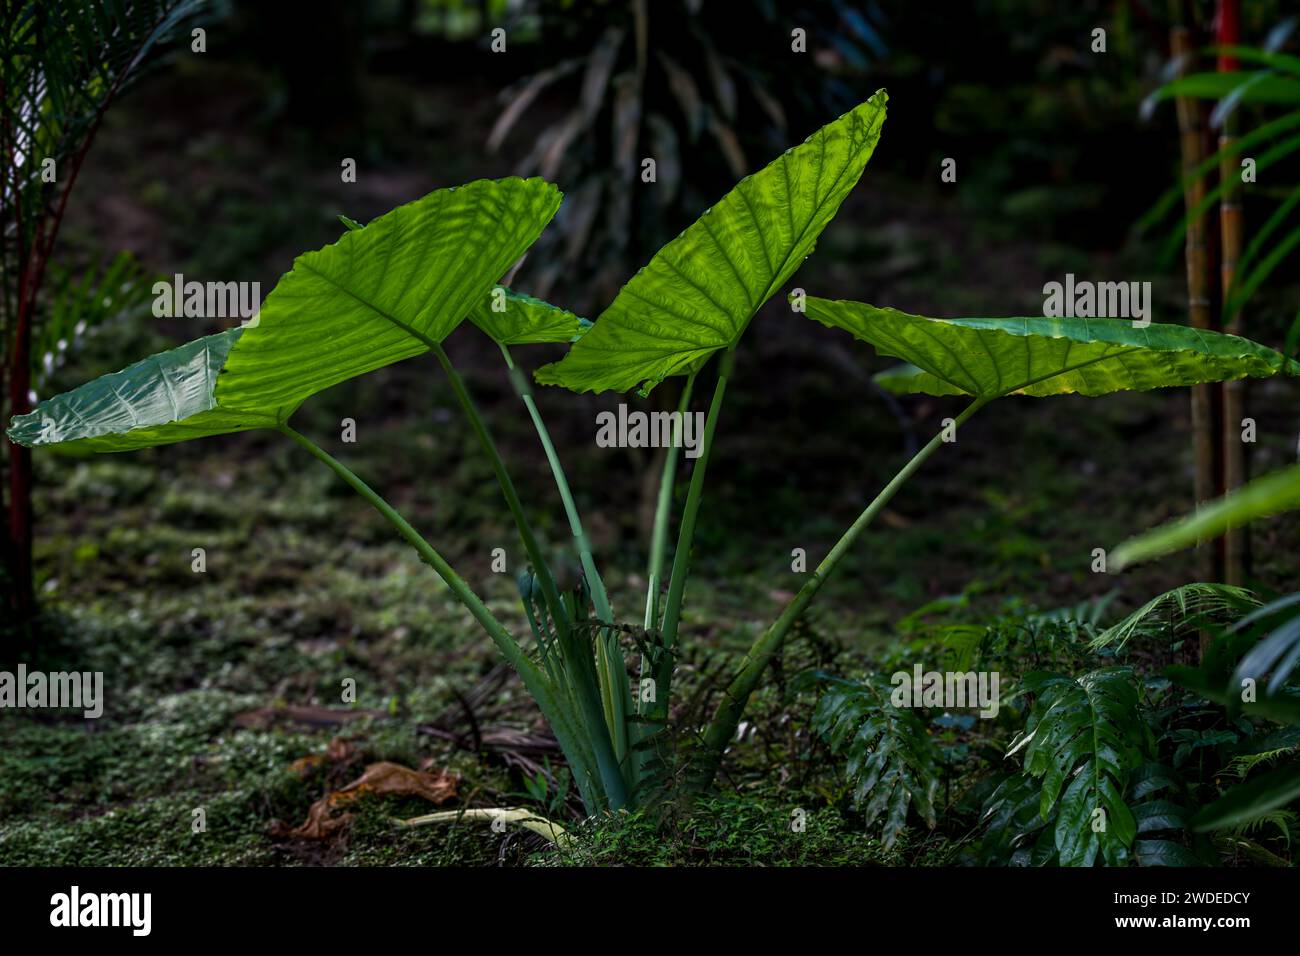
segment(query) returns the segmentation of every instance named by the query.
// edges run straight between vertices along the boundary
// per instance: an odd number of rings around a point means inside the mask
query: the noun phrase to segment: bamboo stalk
[[[1211,280],[1211,258],[1206,215],[1192,215],[1207,194],[1207,177],[1197,174],[1197,168],[1207,156],[1204,109],[1198,98],[1180,96],[1175,99],[1179,129],[1185,205],[1189,215],[1185,246],[1189,322],[1194,328],[1211,329],[1215,324]],[[1211,385],[1192,386],[1191,410],[1195,463],[1194,495],[1198,506],[1218,496],[1220,486],[1219,451],[1221,432],[1216,426],[1215,387]],[[1170,5],[1175,22],[1171,29],[1171,53],[1179,61],[1179,75],[1191,72],[1194,48],[1190,19],[1184,20],[1183,5],[1175,0]],[[1206,542],[1199,547],[1197,556],[1198,576],[1203,581],[1222,580],[1222,547],[1220,542]],[[1209,636],[1202,634],[1202,650]]]
[[[1222,297],[1225,305],[1230,302],[1243,242],[1243,218],[1240,171],[1235,156],[1224,152],[1220,170],[1220,180],[1224,189],[1220,204],[1221,259],[1220,268]],[[1230,492],[1244,485],[1246,475],[1245,446],[1240,431],[1245,413],[1245,380],[1233,380],[1222,384],[1223,421],[1222,434],[1224,493]],[[1247,566],[1248,532],[1244,526],[1227,531],[1224,537],[1224,580],[1231,585],[1244,586]],[[1222,48],[1239,44],[1240,0],[1219,0],[1218,43]],[[1225,116],[1219,140],[1220,151],[1231,147],[1236,140],[1238,114],[1235,109]],[[1233,308],[1224,314],[1224,330],[1233,334],[1242,335],[1243,323],[1240,308]],[[1235,72],[1239,66],[1236,56],[1220,56],[1218,62],[1219,72]]]

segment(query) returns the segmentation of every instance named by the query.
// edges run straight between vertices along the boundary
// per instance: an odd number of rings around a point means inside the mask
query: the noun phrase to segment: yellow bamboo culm
[[[1220,202],[1220,268],[1222,299],[1225,304],[1224,331],[1238,335],[1244,330],[1241,310],[1233,304],[1236,271],[1243,244],[1242,180],[1236,157],[1226,152],[1236,140],[1237,110],[1232,110],[1225,116],[1219,143],[1221,153],[1220,176],[1223,192]],[[1245,411],[1245,380],[1222,382],[1222,417],[1223,491],[1227,493],[1241,487],[1246,481],[1245,445],[1242,434]],[[1244,587],[1248,560],[1248,532],[1244,526],[1227,531],[1224,538],[1224,581],[1232,585]],[[1239,8],[1225,1],[1221,6],[1220,40],[1225,46],[1238,43]],[[1220,57],[1219,70],[1231,72],[1238,67],[1234,57]]]
[[[1195,479],[1194,490],[1197,506],[1214,498],[1219,493],[1220,480],[1218,448],[1220,436],[1215,426],[1214,405],[1214,385],[1197,385],[1192,388],[1191,411],[1195,460]],[[1209,330],[1214,324],[1206,215],[1191,216],[1187,222],[1185,252],[1190,326]],[[1201,204],[1208,190],[1205,175],[1194,176],[1195,169],[1205,159],[1205,125],[1202,105],[1193,97],[1178,95],[1175,99],[1179,128],[1185,207],[1190,214]],[[1181,23],[1171,28],[1171,51],[1179,63],[1180,76],[1190,72],[1194,56],[1194,46],[1189,26]],[[1222,579],[1221,552],[1216,542],[1205,542],[1198,549],[1198,576],[1202,581],[1213,582]]]

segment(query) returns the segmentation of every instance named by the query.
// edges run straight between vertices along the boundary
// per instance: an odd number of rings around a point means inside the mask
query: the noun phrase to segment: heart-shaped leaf
[[[815,247],[816,240],[860,176],[879,138],[887,97],[882,90],[865,103],[826,126],[752,176],[746,177],[703,216],[660,250],[621,290],[614,301],[562,361],[540,368],[536,381],[580,391],[628,390],[641,385],[646,392],[664,378],[697,370],[714,351],[735,346],[756,311],[783,285]]]
[[[29,446],[65,445],[70,450],[118,452],[230,432],[276,426],[280,421],[272,414],[219,408],[214,395],[215,383],[231,349],[246,329],[234,328],[151,357],[118,372],[108,374],[40,403],[31,413],[15,417],[8,433],[12,441]]]
[[[1300,365],[1280,353],[1240,337],[1182,326],[1153,323],[1141,328],[1123,319],[1058,317],[933,319],[851,301],[833,301],[809,297],[805,303],[807,315],[829,326],[842,329],[873,345],[881,354],[900,358],[911,364],[876,376],[879,384],[898,394],[965,395],[986,398],[1017,394],[1039,397],[1072,393],[1094,396],[1121,390],[1144,390],[1283,373],[1300,375]]]
[[[306,397],[343,380],[429,349],[417,335],[441,342],[473,308],[485,303],[493,284],[537,237],[558,208],[560,193],[541,179],[514,178],[440,190],[390,212],[363,227],[353,224],[337,243],[299,257],[266,300],[254,322],[158,355],[42,403],[31,413],[14,419],[10,434],[16,442],[34,446],[61,444],[97,451],[121,451],[252,428],[275,427],[287,420]]]
[[[500,345],[567,343],[573,341],[591,327],[591,323],[568,311],[536,298],[500,286],[494,288],[469,314],[470,321]]]
[[[413,332],[440,343],[486,295],[490,288],[534,241],[560,206],[560,191],[542,179],[512,179],[482,180],[434,192],[343,234],[336,243],[300,256],[266,299],[258,316],[233,350],[217,384],[217,400],[223,406],[281,415],[314,393],[355,376],[428,350]]]

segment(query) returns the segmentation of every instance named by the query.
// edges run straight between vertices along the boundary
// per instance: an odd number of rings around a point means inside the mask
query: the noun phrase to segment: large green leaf
[[[568,311],[531,296],[513,291],[505,287],[495,287],[474,306],[469,315],[470,321],[500,345],[567,343],[573,341],[591,327],[591,323]]]
[[[493,284],[536,238],[559,206],[560,193],[543,180],[513,178],[436,191],[359,227],[354,225],[333,245],[302,255],[267,298],[257,318],[244,327],[204,338],[101,378],[45,402],[29,414],[15,419],[10,433],[16,442],[35,446],[60,444],[98,451],[120,451],[284,423],[306,397],[343,380],[429,349],[422,337],[441,342],[472,309],[486,302]],[[545,304],[530,300],[530,314]]]
[[[1219,536],[1225,532],[1254,520],[1300,507],[1300,465],[1294,465],[1253,480],[1237,490],[1213,502],[1205,504],[1194,512],[1127,541],[1114,550],[1111,557],[1112,566],[1116,571],[1135,563],[1164,555]]]
[[[103,452],[124,451],[230,432],[278,425],[275,415],[257,412],[236,411],[219,407],[214,396],[215,383],[230,351],[246,329],[234,328],[156,355],[42,402],[30,413],[15,417],[8,434],[13,441],[30,446],[63,445],[70,449]]]
[[[537,370],[537,381],[581,391],[627,390],[642,385],[645,392],[667,377],[698,369],[714,351],[735,346],[755,312],[784,284],[814,248],[817,239],[861,174],[879,138],[887,97],[882,90],[867,101],[820,130],[752,176],[747,177],[696,222],[662,248],[622,289],[609,307],[562,361]]]
[[[1037,397],[1073,393],[1094,396],[1121,390],[1143,390],[1241,378],[1271,376],[1281,371],[1300,375],[1300,365],[1280,353],[1240,337],[1174,325],[1152,323],[1141,329],[1124,319],[1058,317],[933,319],[851,301],[833,301],[810,297],[805,302],[807,315],[829,326],[840,328],[873,345],[880,353],[902,359],[911,365],[881,373],[876,380],[891,392],[939,395],[968,395],[985,398],[1017,393]]]
[[[301,255],[264,302],[259,315],[233,350],[216,387],[221,406],[277,414],[295,408],[306,397],[347,379],[428,350],[412,331],[438,343],[447,336],[539,235],[558,208],[562,196],[554,186],[539,179],[482,180],[434,192],[344,234],[332,245]]]

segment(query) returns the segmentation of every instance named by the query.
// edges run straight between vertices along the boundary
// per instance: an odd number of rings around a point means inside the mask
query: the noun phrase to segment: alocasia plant
[[[691,548],[735,349],[755,314],[792,277],[859,178],[879,137],[886,105],[882,91],[743,181],[639,270],[594,325],[540,300],[494,285],[539,234],[559,206],[559,191],[539,180],[482,181],[432,194],[365,225],[344,220],[348,230],[336,244],[300,257],[269,297],[255,323],[199,340],[50,399],[12,424],[11,437],[28,445],[78,444],[95,451],[119,451],[251,428],[278,429],[324,463],[382,513],[448,585],[520,675],[557,736],[589,813],[647,803],[665,786],[670,697]],[[520,578],[521,595],[536,647],[527,650],[429,543],[360,477],[286,423],[298,406],[314,393],[356,375],[426,351],[439,360],[493,467],[532,566]],[[912,364],[879,378],[891,390],[972,397],[957,426],[990,400],[1005,395],[1086,394],[1299,372],[1295,362],[1247,340],[1158,324],[1142,330],[1119,320],[1043,319],[929,319],[865,305],[812,298],[806,312]],[[665,594],[663,574],[678,456],[670,453],[664,467],[650,550],[648,589],[639,627],[630,625],[612,609],[563,468],[512,348],[543,342],[572,343],[565,359],[537,370],[536,381],[580,391],[650,389],[670,375],[687,377],[680,407],[688,409],[696,377],[715,354],[720,354],[703,436],[682,513]],[[489,431],[441,343],[466,317],[499,346],[512,384],[529,413],[556,481],[583,574],[576,587],[560,591]],[[690,792],[708,787],[750,696],[797,620],[863,529],[942,442],[938,435],[905,465],[848,529],[780,616],[741,660],[689,769]],[[634,690],[627,652],[638,652],[641,671]]]

